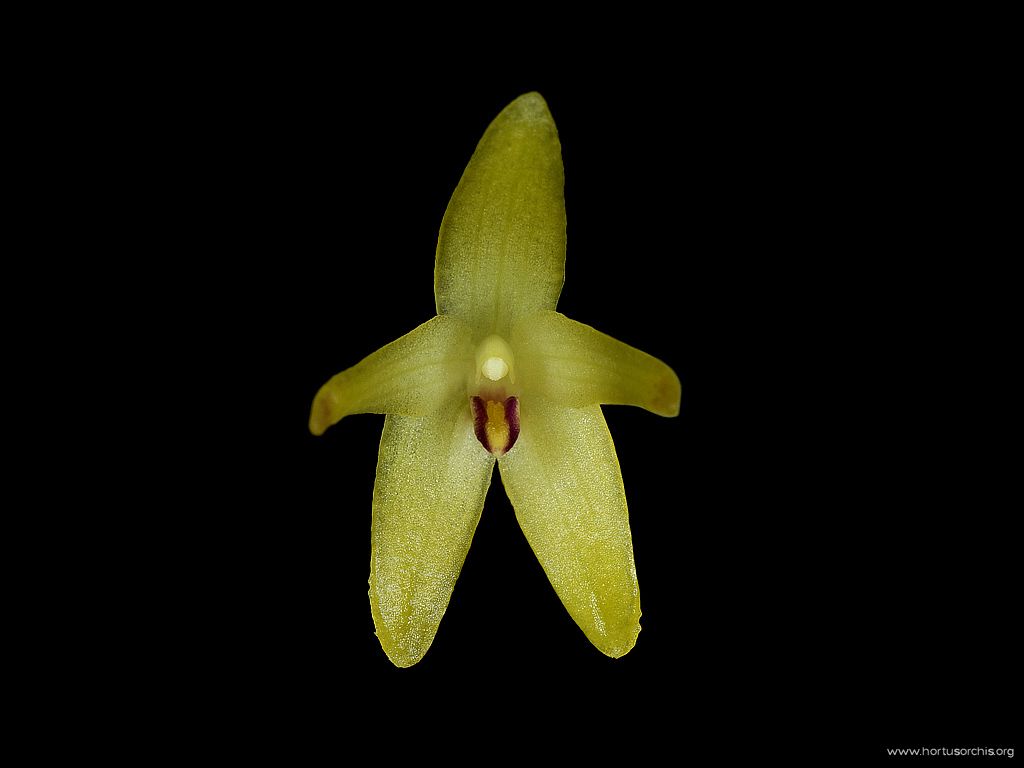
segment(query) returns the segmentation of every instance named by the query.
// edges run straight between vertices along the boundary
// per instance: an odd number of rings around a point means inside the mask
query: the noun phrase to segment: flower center
[[[509,396],[503,401],[487,400],[475,395],[471,400],[475,434],[484,448],[497,457],[501,457],[514,446],[520,432],[518,398]]]
[[[514,364],[514,356],[507,342],[501,337],[497,335],[491,335],[481,341],[477,348],[476,355],[476,384],[480,385],[483,377],[492,382],[500,382],[508,376],[509,381],[504,384],[515,383]]]
[[[486,359],[481,367],[482,372],[486,377],[492,381],[498,381],[506,376],[509,370],[509,367],[505,360],[497,356],[493,356]]]
[[[514,355],[506,341],[498,335],[491,335],[479,343],[476,353],[476,369],[470,388],[470,403],[474,421],[475,434],[485,449],[499,458],[512,448],[519,435],[519,403],[515,393]]]

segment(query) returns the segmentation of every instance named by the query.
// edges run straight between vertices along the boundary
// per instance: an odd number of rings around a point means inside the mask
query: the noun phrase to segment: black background
[[[1019,549],[990,478],[1001,470],[995,452],[972,432],[984,405],[956,400],[968,380],[990,376],[968,323],[1006,311],[998,296],[969,275],[962,253],[964,222],[951,222],[940,207],[962,169],[945,153],[956,122],[992,104],[963,77],[956,58],[879,37],[869,46],[834,38],[777,46],[752,34],[742,44],[721,28],[649,57],[556,65],[525,55],[510,77],[485,57],[391,75],[383,62],[300,40],[250,41],[192,62],[185,51],[148,75],[136,119],[145,176],[162,180],[151,203],[139,205],[139,224],[157,237],[157,271],[170,317],[153,342],[175,360],[169,388],[182,395],[182,422],[166,424],[171,479],[156,482],[158,497],[182,502],[154,522],[175,566],[148,604],[167,614],[154,631],[169,666],[210,710],[237,711],[317,739],[351,717],[353,701],[369,723],[435,717],[453,731],[485,724],[508,733],[559,731],[564,719],[580,719],[607,738],[701,750],[813,742],[867,759],[883,746],[1006,744],[1014,685],[1011,568]],[[314,439],[305,428],[312,396],[328,377],[433,316],[432,273],[437,230],[448,200],[486,124],[513,98],[532,89],[544,94],[560,131],[566,175],[568,254],[560,311],[662,358],[683,380],[682,414],[668,421],[636,409],[606,407],[627,490],[644,613],[636,649],[614,662],[593,649],[559,603],[519,529],[496,472],[472,548],[432,648],[414,669],[394,669],[375,640],[367,596],[371,495],[382,416],[354,416]]]

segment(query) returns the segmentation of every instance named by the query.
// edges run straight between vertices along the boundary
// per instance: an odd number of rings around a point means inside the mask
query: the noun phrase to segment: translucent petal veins
[[[377,636],[384,650],[395,665],[405,668],[419,661],[431,645],[466,556],[482,510],[495,458],[481,449],[473,433],[469,410],[459,397],[433,415],[422,417],[387,416],[381,441],[373,494],[372,544],[369,595]]]
[[[592,643],[606,655],[618,658],[633,648],[639,631],[640,602],[625,495],[618,460],[600,406],[572,409],[535,397],[523,407],[521,437],[515,450],[504,456],[499,463],[502,480],[521,527],[563,604]]]
[[[438,313],[457,316],[484,332],[505,333],[515,317],[542,309],[554,309],[563,284],[566,224],[563,192],[564,182],[561,149],[555,124],[541,95],[532,92],[516,99],[495,118],[480,141],[447,207],[439,234],[435,266],[435,299]]]
[[[679,411],[681,389],[679,378],[669,366],[651,355],[554,311],[540,311],[518,321],[510,339],[520,358],[519,377],[530,393],[536,393],[569,407],[580,407],[593,404],[621,404],[638,406],[662,416],[676,416]]]
[[[412,416],[423,416],[434,412],[452,398],[465,381],[465,373],[472,364],[473,354],[469,327],[454,318],[437,316],[400,338],[373,353],[354,366],[336,375],[321,387],[314,400],[310,414],[309,427],[313,434],[318,435],[347,415],[358,413],[382,413]]]

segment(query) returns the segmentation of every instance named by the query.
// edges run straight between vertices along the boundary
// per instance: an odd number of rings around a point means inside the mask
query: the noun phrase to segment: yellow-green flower
[[[678,414],[681,385],[675,373],[661,361],[555,311],[564,278],[566,230],[561,151],[556,128],[543,97],[529,92],[509,104],[486,130],[445,212],[438,240],[434,282],[437,316],[330,379],[314,397],[309,428],[317,436],[350,413],[386,413],[373,493],[370,602],[377,635],[391,662],[403,668],[417,663],[429,648],[447,606],[479,520],[495,462],[522,529],[566,609],[594,645],[612,658],[631,651],[639,631],[640,604],[626,501],[616,453],[600,404],[633,404],[667,417]]]

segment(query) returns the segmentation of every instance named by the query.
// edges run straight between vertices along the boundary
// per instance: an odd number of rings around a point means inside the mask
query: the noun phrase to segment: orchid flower
[[[600,405],[633,404],[665,417],[679,414],[680,382],[672,369],[658,359],[554,311],[563,285],[566,242],[563,169],[558,132],[543,97],[529,92],[509,104],[486,129],[443,216],[436,252],[434,290],[438,315],[324,383],[313,401],[309,426],[315,436],[351,413],[386,413],[373,492],[369,596],[377,637],[390,660],[400,668],[416,664],[431,646],[478,525],[496,461],[520,526],[564,606],[595,647],[612,658],[632,650],[639,632],[640,603],[625,494],[616,452]]]

